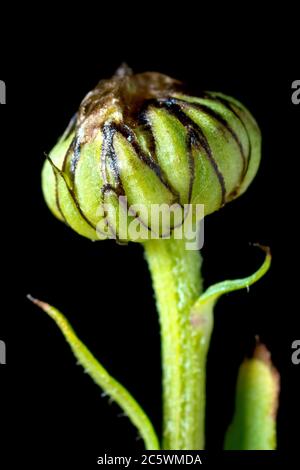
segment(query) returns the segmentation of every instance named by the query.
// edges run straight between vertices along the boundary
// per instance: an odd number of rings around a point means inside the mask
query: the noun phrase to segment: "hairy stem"
[[[206,318],[206,312],[199,313],[194,311],[193,307],[202,292],[202,283],[200,274],[201,258],[199,251],[188,251],[185,244],[185,240],[161,240],[149,240],[145,244],[146,255],[153,281],[153,285],[156,297],[161,330],[162,346],[163,392],[163,449],[188,450],[204,448],[205,371],[207,347],[212,325],[211,309]]]

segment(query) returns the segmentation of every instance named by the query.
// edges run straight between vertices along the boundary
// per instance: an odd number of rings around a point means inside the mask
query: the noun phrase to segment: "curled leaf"
[[[248,288],[253,284],[263,277],[265,273],[269,270],[271,263],[271,257],[270,248],[258,245],[261,249],[265,251],[266,255],[265,259],[263,263],[259,269],[253,274],[247,277],[242,279],[230,280],[223,281],[211,286],[201,295],[196,304],[203,305],[207,303],[213,306],[219,297],[230,292],[246,288]]]

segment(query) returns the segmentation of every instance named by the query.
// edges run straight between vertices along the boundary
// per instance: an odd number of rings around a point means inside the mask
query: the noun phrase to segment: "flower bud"
[[[101,81],[83,100],[76,115],[46,160],[42,174],[42,183],[45,200],[55,216],[66,223],[78,233],[93,240],[114,237],[120,240],[142,241],[151,234],[160,237],[168,236],[185,218],[185,205],[204,204],[204,215],[212,213],[244,192],[252,181],[259,167],[261,139],[259,128],[248,110],[236,100],[219,93],[205,92],[196,97],[187,93],[183,84],[165,75],[147,72],[134,75],[126,66],[122,66],[111,79]],[[154,205],[164,206],[158,222],[151,216]],[[170,215],[171,226],[164,222],[164,215]],[[128,230],[129,226],[138,230]]]

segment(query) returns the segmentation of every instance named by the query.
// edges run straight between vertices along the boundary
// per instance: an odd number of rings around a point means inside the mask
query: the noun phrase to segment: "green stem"
[[[153,285],[156,296],[161,329],[162,345],[163,393],[163,449],[183,450],[204,449],[205,380],[205,372],[207,349],[212,326],[212,311],[195,312],[193,308],[202,291],[202,285],[200,273],[201,258],[199,251],[190,251],[186,249],[185,240],[161,240],[149,240],[145,244],[146,255],[153,281]]]

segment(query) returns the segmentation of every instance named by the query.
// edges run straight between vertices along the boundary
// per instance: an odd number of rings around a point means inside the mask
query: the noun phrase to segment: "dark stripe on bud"
[[[198,147],[199,149],[203,149],[215,172],[221,187],[221,192],[222,196],[220,206],[224,205],[225,201],[226,194],[226,190],[224,178],[216,162],[209,144],[205,135],[201,128],[181,110],[181,108],[174,98],[164,100],[159,101],[155,104],[158,106],[164,107],[180,121],[185,127],[188,133],[191,133],[192,137],[191,142],[194,147]]]

